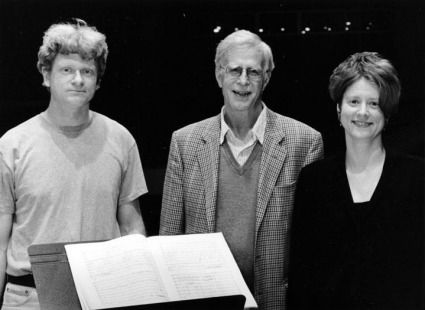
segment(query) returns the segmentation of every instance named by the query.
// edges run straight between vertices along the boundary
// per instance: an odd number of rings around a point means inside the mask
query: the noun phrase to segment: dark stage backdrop
[[[45,109],[49,98],[47,91],[41,86],[42,79],[36,68],[37,52],[42,40],[43,33],[51,24],[75,17],[82,18],[106,34],[110,51],[105,78],[92,103],[92,109],[113,118],[128,128],[137,140],[150,192],[141,199],[142,210],[150,234],[157,234],[162,186],[171,133],[182,126],[219,113],[223,98],[214,78],[214,58],[215,48],[219,41],[236,28],[250,30],[257,33],[271,46],[274,53],[276,67],[263,99],[272,110],[307,123],[323,133],[327,155],[344,146],[343,133],[337,122],[335,105],[331,101],[327,92],[328,79],[334,67],[352,53],[360,51],[376,51],[390,59],[399,71],[403,87],[399,114],[390,123],[385,133],[386,142],[413,154],[424,156],[425,50],[425,1],[415,0],[321,0],[244,1],[228,0],[203,1],[155,0],[0,0],[0,134]]]

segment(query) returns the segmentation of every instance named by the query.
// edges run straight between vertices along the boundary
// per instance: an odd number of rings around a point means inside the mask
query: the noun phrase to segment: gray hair
[[[251,48],[256,48],[262,53],[263,57],[263,62],[262,64],[265,71],[271,73],[275,66],[271,49],[265,42],[263,42],[259,36],[249,31],[245,30],[239,30],[232,33],[222,40],[218,45],[216,50],[215,61],[216,72],[223,66],[229,51],[236,47],[245,46]]]

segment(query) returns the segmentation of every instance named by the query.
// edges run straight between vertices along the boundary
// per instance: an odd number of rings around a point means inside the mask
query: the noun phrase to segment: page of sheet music
[[[148,242],[151,242],[151,248],[157,258],[159,266],[163,266],[164,270],[160,270],[165,282],[173,283],[173,288],[169,289],[171,298],[176,300],[243,294],[246,298],[245,308],[258,307],[244,280],[221,232],[200,235],[196,234],[191,235],[169,236],[152,237],[148,238]],[[176,293],[176,297],[172,296]]]
[[[159,275],[158,268],[146,242],[146,238],[140,235],[131,235],[106,242],[74,244],[70,246],[65,246],[81,304],[87,304],[90,309],[98,309],[169,301],[164,284]],[[84,298],[82,303],[80,295]]]

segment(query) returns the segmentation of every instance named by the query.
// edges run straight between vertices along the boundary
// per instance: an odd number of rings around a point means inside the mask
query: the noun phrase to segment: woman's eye
[[[375,107],[373,108],[379,107],[379,103],[377,102],[370,102],[370,106]]]

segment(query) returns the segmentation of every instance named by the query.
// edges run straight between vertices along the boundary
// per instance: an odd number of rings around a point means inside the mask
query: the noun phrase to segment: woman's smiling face
[[[368,139],[372,141],[380,137],[385,124],[385,117],[379,105],[379,90],[376,85],[363,78],[361,78],[347,88],[343,96],[341,107],[337,106],[340,117],[340,121],[345,130],[346,139],[356,140],[359,139]]]

